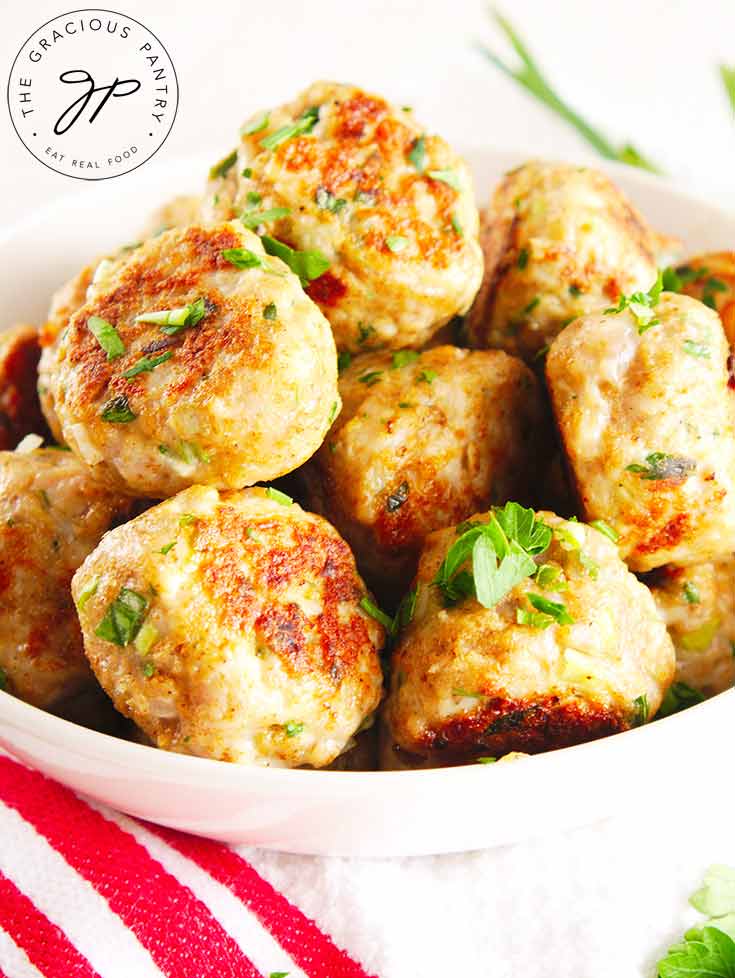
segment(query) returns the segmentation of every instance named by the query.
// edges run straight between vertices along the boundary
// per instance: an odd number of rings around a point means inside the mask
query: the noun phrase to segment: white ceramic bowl
[[[79,791],[120,810],[165,825],[223,840],[295,852],[376,857],[447,852],[496,846],[563,827],[581,824],[646,802],[680,780],[682,771],[697,769],[698,781],[720,776],[722,760],[716,747],[730,731],[735,708],[735,691],[729,691],[683,713],[607,739],[506,764],[404,772],[330,772],[248,768],[160,751],[79,728],[0,692],[0,745],[23,761]],[[3,321],[43,319],[50,292],[92,257],[135,237],[144,216],[168,195],[198,191],[208,161],[199,159],[168,166],[162,183],[158,167],[78,193],[0,234],[0,265],[5,271],[0,290]],[[657,229],[682,236],[689,252],[735,247],[735,218],[682,193],[659,180],[625,167],[606,167]],[[474,167],[479,198],[483,201],[502,173],[523,160],[510,153],[483,151],[467,154]]]

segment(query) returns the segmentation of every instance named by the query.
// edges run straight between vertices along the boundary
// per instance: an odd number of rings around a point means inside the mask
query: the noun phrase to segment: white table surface
[[[625,817],[524,845],[467,856],[363,864],[253,853],[250,858],[383,978],[476,974],[496,978],[632,978],[649,975],[657,954],[692,918],[684,903],[710,861],[735,862],[735,834],[732,829],[730,731],[722,731],[722,783],[700,785],[695,771],[683,771],[679,785],[660,784],[652,771],[650,796],[634,799]],[[254,110],[287,99],[316,77],[353,80],[414,108],[417,117],[458,146],[485,143],[564,159],[588,152],[577,136],[499,74],[472,50],[473,39],[486,39],[513,57],[488,19],[482,0],[323,0],[307,5],[296,0],[200,3],[126,0],[121,11],[141,20],[161,38],[174,60],[180,83],[180,111],[168,143],[145,167],[158,169],[164,187],[167,160],[211,148],[214,159],[229,149],[240,121]],[[563,94],[616,141],[631,141],[679,182],[735,207],[735,121],[714,66],[721,61],[735,62],[735,3],[731,0],[515,0],[504,8]],[[89,185],[57,175],[37,163],[19,142],[6,113],[0,132],[2,168],[1,225],[63,194],[85,192]],[[3,8],[0,59],[6,73],[18,48],[33,29],[66,8],[58,2],[13,3]],[[120,192],[134,194],[135,175],[118,178]]]

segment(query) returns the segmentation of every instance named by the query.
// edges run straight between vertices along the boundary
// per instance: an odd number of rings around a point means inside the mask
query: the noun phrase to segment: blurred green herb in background
[[[522,62],[521,66],[514,69],[484,45],[480,45],[480,51],[498,68],[577,130],[582,137],[604,158],[621,162],[657,173],[661,172],[657,166],[643,156],[634,146],[627,144],[617,149],[600,130],[591,125],[557,94],[546,79],[510,22],[496,10],[491,10],[491,14],[510,42]],[[726,71],[730,72],[730,96],[735,98],[735,71],[723,68],[723,78]]]
[[[722,64],[719,67],[721,77],[731,104],[734,112],[735,110],[735,67]]]

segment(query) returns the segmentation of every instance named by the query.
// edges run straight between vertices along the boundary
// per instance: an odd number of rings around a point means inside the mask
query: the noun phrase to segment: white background
[[[481,854],[391,863],[362,863],[252,853],[260,868],[383,978],[446,978],[450,973],[512,978],[622,978],[649,975],[657,954],[691,919],[684,902],[710,860],[735,863],[732,798],[731,734],[726,731],[712,749],[722,754],[722,783],[701,785],[696,770],[682,770],[680,784],[660,784],[652,771],[650,794],[632,799],[627,817],[542,841]],[[484,4],[473,0],[392,0],[316,0],[312,3],[254,0],[183,3],[125,0],[121,11],[142,21],[167,45],[180,79],[180,112],[168,142],[146,168],[158,170],[165,193],[167,162],[178,156],[211,149],[213,162],[232,147],[239,123],[254,110],[287,99],[316,77],[356,81],[416,110],[417,117],[458,145],[486,144],[568,159],[586,151],[577,136],[527,97],[472,50],[473,40],[484,39],[513,57],[487,17]],[[503,7],[564,95],[617,141],[631,140],[677,180],[735,207],[735,121],[715,69],[719,61],[735,62],[735,2],[712,0],[515,0]],[[0,223],[10,222],[61,194],[84,193],[88,186],[45,170],[21,145],[6,114],[0,130],[2,169]],[[0,60],[5,73],[27,35],[66,7],[44,1],[3,7]],[[117,179],[120,194],[130,193],[134,207],[134,176]]]

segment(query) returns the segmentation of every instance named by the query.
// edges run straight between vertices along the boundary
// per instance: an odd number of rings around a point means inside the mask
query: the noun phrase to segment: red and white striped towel
[[[264,880],[246,860],[224,845],[144,823],[85,802],[65,788],[5,757],[0,755],[0,978],[185,978],[262,978],[285,973],[291,978],[370,978],[369,974],[296,907]]]

